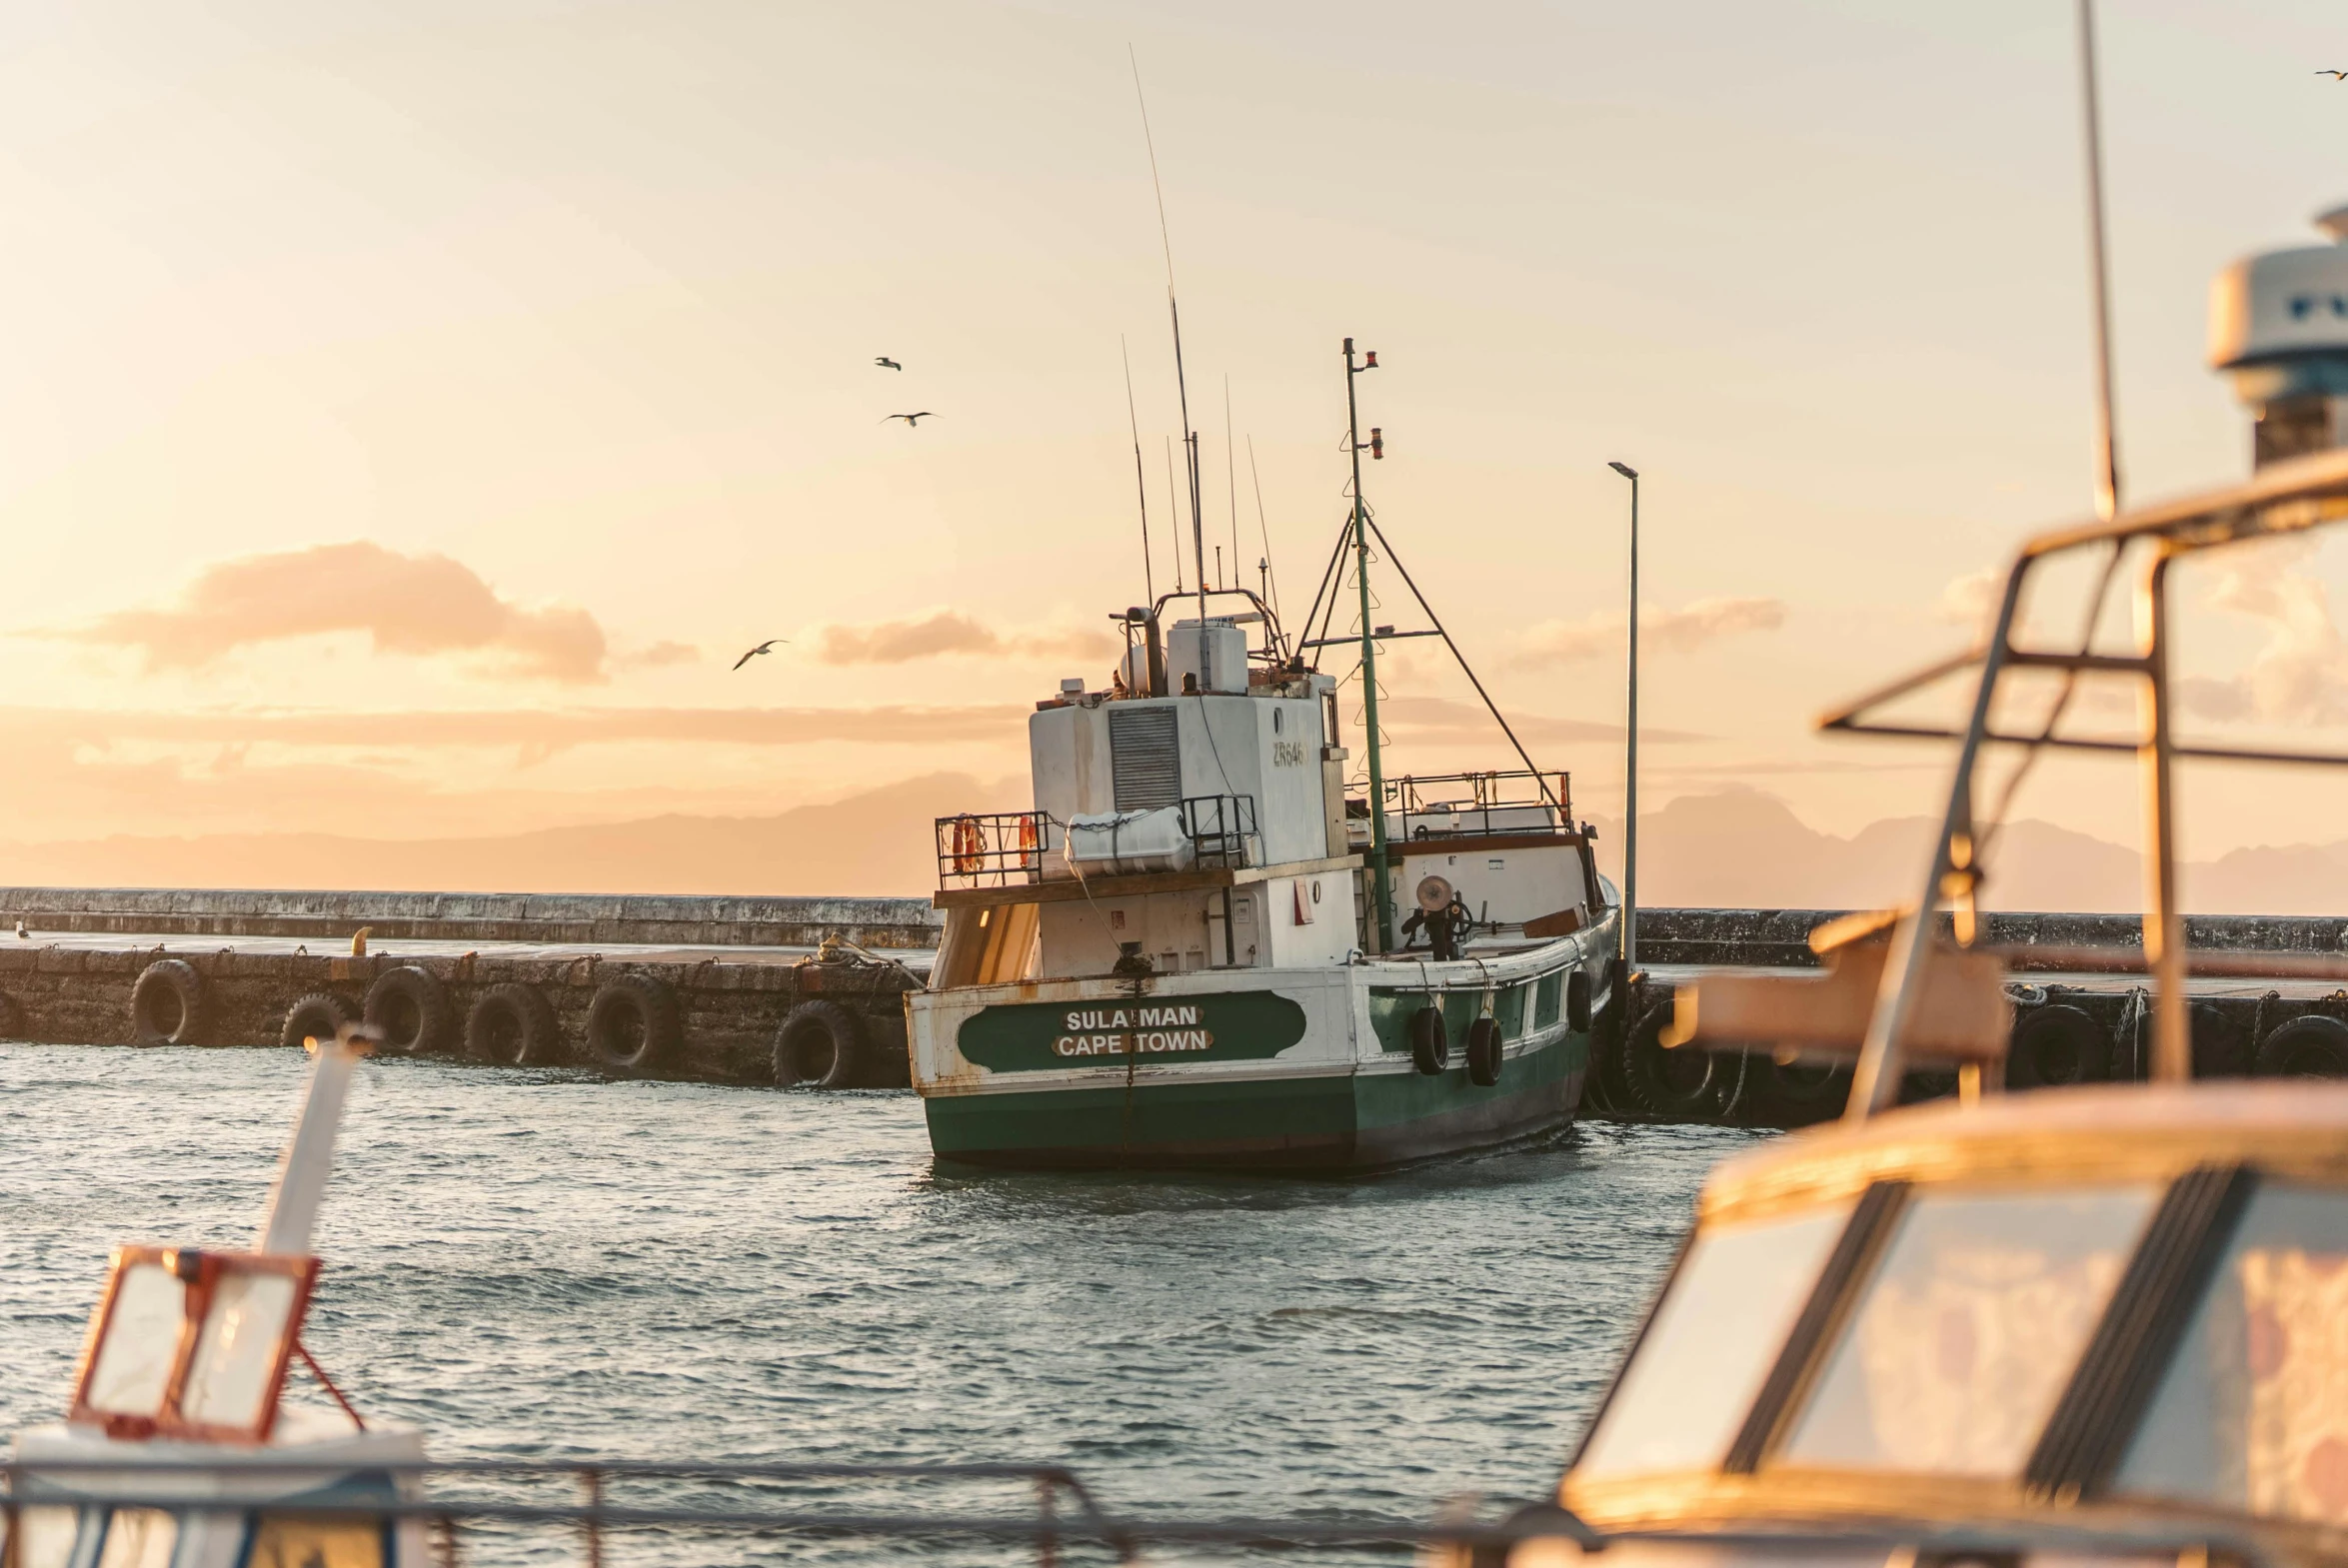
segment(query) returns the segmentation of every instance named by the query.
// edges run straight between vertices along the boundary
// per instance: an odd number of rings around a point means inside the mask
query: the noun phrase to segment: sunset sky
[[[1925,809],[1944,783],[1937,752],[1812,739],[1817,709],[1964,641],[1972,579],[2024,533],[2089,511],[2089,357],[2074,45],[2066,0],[1518,6],[623,3],[230,0],[195,8],[40,1],[0,12],[0,457],[1,841],[307,830],[392,838],[489,834],[664,813],[767,814],[948,772],[991,783],[1025,774],[1024,714],[1065,675],[1106,681],[1109,613],[1143,597],[1122,347],[1134,369],[1160,589],[1174,577],[1166,448],[1177,431],[1161,237],[1128,48],[1147,86],[1206,476],[1208,539],[1255,567],[1256,475],[1283,606],[1298,619],[1344,511],[1342,337],[1380,352],[1360,395],[1388,450],[1366,485],[1380,522],[1501,700],[1591,810],[1618,812],[1624,487],[1609,458],[1643,471],[1650,801],[1749,784],[1833,834]],[[2239,254],[2314,239],[2307,217],[2348,198],[2348,87],[2311,73],[2348,62],[2338,4],[2125,3],[2103,10],[2122,465],[2134,500],[2231,481],[2247,471],[2247,420],[2203,362],[2208,279]],[[2348,657],[2332,624],[2344,548],[2196,564],[2183,595],[2200,730],[2348,745]],[[2337,778],[2225,771],[2188,782],[2185,851],[2345,838]],[[1398,771],[1501,763],[1463,682],[1417,643],[1386,672]],[[2022,804],[2029,815],[2132,842],[2134,783],[2101,765],[2048,767]],[[1396,582],[1378,619],[1412,620]]]

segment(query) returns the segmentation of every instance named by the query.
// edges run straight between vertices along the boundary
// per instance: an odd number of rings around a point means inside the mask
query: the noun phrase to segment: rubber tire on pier
[[[2189,1006],[2189,1030],[2192,1071],[2194,1078],[2248,1077],[2252,1069],[2252,1042],[2247,1029],[2220,1008],[2208,1002],[2195,1002]]]
[[[808,999],[794,1006],[779,1025],[773,1048],[774,1080],[779,1087],[805,1086],[824,1089],[849,1088],[864,1078],[868,1052],[856,1016],[840,1003],[825,999]]]
[[[335,1040],[344,1027],[354,1021],[354,1012],[348,1001],[333,992],[306,993],[295,1000],[288,1009],[281,1029],[280,1044],[286,1047],[303,1047],[312,1039],[323,1043]]]
[[[130,1000],[134,1040],[141,1045],[192,1043],[203,1034],[208,1017],[208,999],[202,975],[186,960],[167,958],[149,963],[137,977]]]
[[[1567,974],[1565,985],[1564,1014],[1568,1030],[1574,1033],[1587,1034],[1592,1028],[1591,983],[1587,970],[1577,966]]]
[[[2256,1051],[2256,1073],[2262,1077],[2348,1077],[2348,1025],[2333,1017],[2310,1013],[2284,1024],[2269,1034]]]
[[[1503,1039],[1496,1019],[1483,1015],[1470,1025],[1465,1047],[1466,1074],[1469,1082],[1477,1086],[1490,1087],[1499,1081],[1503,1057]]]
[[[2030,1010],[2013,1028],[2007,1055],[2006,1086],[2014,1089],[2101,1081],[2108,1076],[2112,1051],[2109,1035],[2086,1011],[2066,1003],[2050,1002]]]
[[[1709,1121],[1718,1114],[1725,1085],[1721,1081],[1722,1055],[1695,1048],[1665,1048],[1658,1037],[1674,1014],[1674,1002],[1667,998],[1648,1008],[1630,1029],[1624,1043],[1621,1066],[1625,1087],[1633,1103],[1648,1114],[1674,1121]]]
[[[552,1005],[537,987],[520,981],[492,985],[480,995],[469,1009],[464,1027],[464,1044],[468,1057],[502,1065],[542,1064],[560,1059],[562,1042],[559,1025]]]
[[[363,1010],[364,1022],[381,1031],[381,1049],[391,1054],[415,1054],[444,1050],[456,1025],[454,1007],[444,982],[417,965],[403,965],[386,970],[373,981],[365,996]]]
[[[1423,1005],[1412,1014],[1409,1028],[1413,1060],[1417,1071],[1426,1075],[1438,1074],[1447,1066],[1449,1055],[1447,1031],[1440,1007],[1430,1002]]]
[[[630,971],[605,982],[596,990],[589,1008],[586,1030],[587,1045],[595,1061],[610,1071],[633,1073],[656,1071],[670,1063],[682,1047],[682,1029],[679,1006],[673,986],[656,975]]]
[[[0,992],[0,1040],[14,1041],[22,1039],[26,1032],[23,1010],[15,1000],[4,992]]]
[[[1845,1108],[1853,1071],[1846,1063],[1795,1060],[1781,1063],[1771,1056],[1755,1053],[1756,1084],[1748,1091],[1771,1119],[1796,1126],[1838,1115]]]

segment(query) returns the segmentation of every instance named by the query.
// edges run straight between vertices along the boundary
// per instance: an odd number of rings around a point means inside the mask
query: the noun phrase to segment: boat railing
[[[1400,818],[1389,836],[1405,840],[1461,836],[1490,836],[1571,829],[1570,773],[1550,775],[1516,770],[1429,776],[1405,776],[1385,782],[1389,819]],[[1547,784],[1554,778],[1553,801]]]
[[[1041,879],[1046,855],[1060,851],[1065,841],[1064,825],[1047,812],[963,813],[934,819],[940,886],[1004,885]]]
[[[1258,843],[1255,797],[1247,794],[1219,794],[1184,797],[1177,802],[1183,830],[1191,843],[1197,866],[1211,868],[1238,868],[1253,864]]]
[[[28,1515],[50,1508],[218,1518],[223,1515],[314,1524],[422,1522],[438,1563],[476,1565],[507,1559],[489,1549],[510,1543],[534,1561],[544,1556],[518,1539],[527,1530],[576,1531],[586,1568],[604,1568],[621,1539],[645,1540],[664,1561],[687,1539],[719,1535],[984,1542],[1033,1548],[1039,1568],[1059,1568],[1074,1547],[1093,1560],[1138,1563],[1143,1545],[1234,1548],[1254,1553],[1413,1553],[1430,1568],[1468,1568],[1504,1558],[1511,1547],[1532,1540],[1568,1540],[1584,1554],[1615,1545],[1690,1546],[1714,1561],[1741,1550],[1777,1563],[1791,1554],[1884,1547],[1886,1559],[2015,1561],[2039,1552],[2181,1568],[2223,1561],[2245,1568],[2266,1568],[2272,1557],[2253,1532],[2168,1516],[2136,1527],[2035,1521],[1963,1526],[1875,1517],[1846,1529],[1829,1520],[1780,1521],[1753,1528],[1599,1530],[1555,1503],[1453,1505],[1430,1520],[1325,1514],[1311,1517],[1142,1517],[1110,1514],[1074,1472],[1062,1466],[1021,1464],[673,1463],[617,1459],[310,1462],[259,1454],[251,1460],[206,1461],[207,1493],[197,1498],[170,1480],[176,1466],[151,1459],[51,1459],[0,1463],[0,1523],[11,1562]],[[1033,1498],[1022,1510],[956,1511],[811,1505],[789,1493],[812,1482],[1015,1482]],[[367,1498],[327,1489],[358,1474],[400,1483],[398,1496]],[[238,1477],[275,1488],[316,1486],[295,1496],[260,1498],[238,1491]],[[526,1494],[530,1484],[560,1484],[578,1500],[537,1499]],[[614,1493],[669,1482],[669,1493],[639,1502]],[[675,1483],[704,1482],[695,1498],[678,1498]]]

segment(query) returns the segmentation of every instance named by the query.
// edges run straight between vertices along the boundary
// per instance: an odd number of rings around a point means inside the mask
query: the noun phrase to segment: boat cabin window
[[[1854,1205],[1850,1200],[1739,1224],[1709,1225],[1701,1229],[1670,1281],[1575,1467],[1578,1474],[1597,1475],[1715,1467],[1724,1457]]]
[[[2269,1183],[2255,1191],[2114,1483],[2117,1492],[2189,1498],[2265,1515],[2348,1524],[2348,1191]]]
[[[1911,1198],[1846,1321],[1781,1457],[1792,1464],[1999,1477],[2018,1475],[2104,1309],[2160,1192],[2150,1184],[2013,1191],[1924,1187]]]
[[[1537,983],[1533,1026],[1536,1030],[1548,1028],[1557,1022],[1561,1009],[1561,1000],[1565,973],[1561,970],[1541,977]]]

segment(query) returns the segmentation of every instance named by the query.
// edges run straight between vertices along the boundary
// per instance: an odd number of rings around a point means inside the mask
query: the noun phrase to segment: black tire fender
[[[606,981],[596,990],[590,1004],[586,1030],[588,1048],[595,1061],[609,1070],[632,1073],[657,1071],[672,1062],[682,1045],[682,1024],[675,988],[657,975],[633,970]]]
[[[1591,1001],[1592,989],[1590,978],[1586,970],[1577,966],[1567,976],[1565,984],[1564,1011],[1567,1027],[1571,1032],[1586,1034],[1591,1030],[1593,1017]]]
[[[1466,1073],[1469,1081],[1478,1086],[1492,1086],[1499,1080],[1503,1058],[1503,1042],[1498,1022],[1490,1016],[1481,1016],[1470,1025],[1465,1046]]]
[[[1440,1006],[1429,1000],[1412,1014],[1409,1027],[1413,1059],[1417,1072],[1428,1075],[1438,1074],[1447,1066],[1449,1057],[1447,1031]]]
[[[559,1025],[552,1005],[535,985],[509,981],[488,987],[469,1008],[463,1030],[466,1054],[476,1060],[504,1065],[543,1064],[560,1059],[562,1042]]]
[[[2007,1050],[2006,1086],[2014,1089],[2102,1081],[2108,1076],[2112,1051],[2109,1033],[2084,1010],[2066,1003],[2051,1002],[2029,1010],[2014,1026]]]
[[[1754,1064],[1758,1072],[1757,1097],[1777,1118],[1798,1124],[1837,1114],[1845,1105],[1852,1075],[1849,1065],[1837,1062],[1796,1060],[1781,1062],[1756,1052]]]
[[[186,960],[166,957],[147,964],[135,981],[131,998],[131,1013],[134,1038],[139,1045],[192,1043],[202,1036],[208,1017],[208,996],[202,975]]]
[[[2348,1025],[2326,1015],[2310,1013],[2279,1026],[2260,1043],[2256,1055],[2256,1073],[2263,1077],[2348,1077]]]
[[[346,999],[335,993],[323,991],[303,994],[289,1006],[281,1028],[280,1045],[287,1047],[305,1047],[310,1041],[331,1042],[355,1019],[354,1009]]]
[[[445,1049],[455,1026],[454,1007],[444,982],[420,966],[404,965],[387,969],[375,979],[364,996],[363,1021],[380,1032],[379,1048],[391,1054],[415,1054]]]
[[[1655,1116],[1676,1120],[1709,1120],[1719,1112],[1722,1089],[1719,1054],[1690,1047],[1665,1048],[1658,1037],[1675,1012],[1673,1001],[1666,999],[1649,1007],[1630,1029],[1622,1050],[1622,1071],[1626,1089],[1637,1107]]]
[[[2198,1078],[2242,1077],[2250,1075],[2253,1055],[2247,1029],[2225,1010],[2207,1001],[2193,1002],[2189,1008],[2189,1038],[2193,1077]]]
[[[808,999],[796,1004],[779,1024],[773,1048],[774,1081],[781,1087],[804,1086],[827,1089],[851,1087],[864,1078],[869,1064],[864,1034],[855,1015],[840,1003],[826,999]]]

